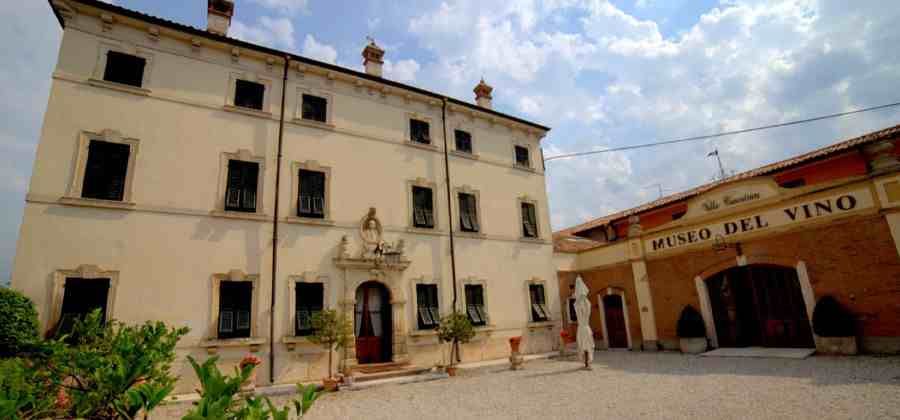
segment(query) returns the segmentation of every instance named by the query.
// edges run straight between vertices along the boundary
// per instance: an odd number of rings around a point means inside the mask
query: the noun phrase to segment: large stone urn
[[[680,349],[683,353],[690,354],[697,354],[702,353],[706,351],[708,346],[706,337],[694,337],[692,338],[680,338],[679,343]]]

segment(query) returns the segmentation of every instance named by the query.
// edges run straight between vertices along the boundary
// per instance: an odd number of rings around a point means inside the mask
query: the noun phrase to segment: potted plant
[[[856,337],[855,319],[834,297],[827,295],[819,299],[813,313],[813,327],[818,351],[829,354],[854,355],[858,353],[858,347]]]
[[[682,311],[677,324],[677,331],[681,352],[689,354],[698,354],[707,350],[707,343],[705,325],[701,315],[693,306],[687,304]]]
[[[313,316],[312,321],[313,334],[308,338],[310,342],[323,346],[328,352],[328,377],[323,379],[323,386],[328,392],[337,390],[338,380],[333,373],[333,354],[336,349],[346,348],[350,343],[352,336],[352,327],[349,321],[337,311],[333,309],[329,309],[321,311]]]
[[[450,360],[446,370],[449,376],[456,376],[456,371],[455,361],[458,357],[459,345],[469,342],[475,335],[474,327],[466,315],[455,312],[442,319],[437,331],[437,335],[440,341],[450,343]]]

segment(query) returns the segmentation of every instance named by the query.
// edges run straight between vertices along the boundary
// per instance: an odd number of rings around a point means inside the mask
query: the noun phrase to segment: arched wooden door
[[[619,294],[608,295],[603,297],[604,311],[604,317],[608,337],[608,344],[610,348],[628,348],[628,343],[623,300]]]
[[[358,363],[362,364],[371,363],[382,363],[391,361],[391,350],[392,329],[390,300],[388,290],[380,283],[372,281],[360,285],[356,293],[355,316],[356,355]]]

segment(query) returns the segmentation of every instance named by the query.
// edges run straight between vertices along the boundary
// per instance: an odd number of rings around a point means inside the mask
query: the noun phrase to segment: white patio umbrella
[[[576,279],[575,292],[575,302],[574,304],[578,322],[577,337],[577,344],[578,354],[584,358],[585,366],[588,370],[593,359],[594,348],[595,344],[589,322],[591,309],[591,304],[588,295],[588,289],[579,275]]]

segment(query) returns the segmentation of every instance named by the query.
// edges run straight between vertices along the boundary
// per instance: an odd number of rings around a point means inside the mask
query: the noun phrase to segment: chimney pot
[[[476,96],[476,102],[478,106],[489,109],[492,109],[492,93],[493,89],[490,85],[486,84],[482,77],[479,83],[473,90]]]
[[[234,12],[234,0],[208,0],[208,26],[207,31],[214,34],[225,36],[227,37],[231,22]]]
[[[362,52],[362,56],[364,60],[365,73],[379,77],[382,77],[385,50],[376,44],[374,40],[370,38],[368,43]]]

